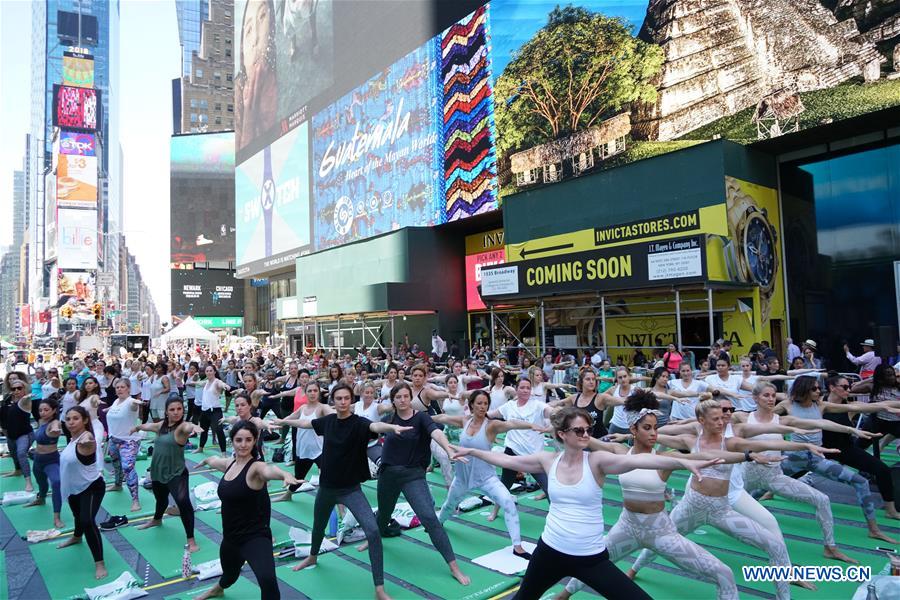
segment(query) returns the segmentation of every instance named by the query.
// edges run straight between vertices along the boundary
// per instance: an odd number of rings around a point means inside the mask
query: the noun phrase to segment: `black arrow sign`
[[[565,244],[529,250],[527,250],[523,247],[520,251],[520,258],[525,259],[528,255],[532,255],[537,254],[559,250],[566,249],[574,247],[574,243]]]

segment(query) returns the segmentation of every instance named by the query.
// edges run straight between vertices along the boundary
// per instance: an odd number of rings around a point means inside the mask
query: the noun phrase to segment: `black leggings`
[[[96,479],[83,492],[68,496],[68,502],[74,518],[74,530],[73,537],[78,538],[85,537],[94,561],[98,562],[103,560],[102,538],[96,522],[96,516],[101,506],[102,500],[105,494],[105,483],[102,476]]]
[[[652,600],[652,598],[630,579],[609,560],[609,554],[607,550],[595,555],[577,556],[562,553],[550,547],[540,539],[530,561],[515,600],[537,600],[549,589],[565,577],[572,576],[582,581],[609,600]]]
[[[208,437],[209,428],[212,428],[215,437],[222,453],[224,453],[226,449],[225,433],[220,422],[223,417],[222,408],[209,409],[202,410],[200,414],[200,426],[202,430],[200,437],[199,445],[201,449],[205,447]]]
[[[181,519],[186,535],[189,539],[194,537],[194,511],[190,500],[188,480],[188,471],[186,467],[182,474],[166,483],[152,481],[152,491],[155,498],[155,505],[154,520],[161,520],[168,505],[168,497],[171,493],[179,510]]]
[[[294,476],[299,480],[304,480],[314,464],[321,469],[320,460],[321,456],[314,459],[302,458],[294,458]],[[289,485],[290,492],[296,492],[300,487],[300,485]]]
[[[511,489],[512,485],[516,482],[517,471],[504,468],[502,470],[500,479],[507,490]],[[548,485],[547,475],[544,472],[539,474],[532,474],[532,475],[544,492],[547,493]],[[504,453],[511,456],[518,456],[515,452],[508,448],[505,448]]]
[[[864,450],[854,446],[841,446],[839,455],[831,455],[832,460],[874,476],[880,493],[885,502],[894,502],[893,482],[890,468],[883,462]]]
[[[874,414],[865,416],[860,428],[869,432],[887,434],[893,435],[896,438],[900,439],[900,421],[890,421],[879,418]],[[864,449],[873,444],[873,454],[876,459],[880,459],[880,439],[872,439],[868,440],[856,438],[855,442],[857,447]]]
[[[265,417],[268,413],[270,411],[274,412],[278,418],[284,418],[288,414],[283,413],[279,399],[262,398],[259,404],[260,418],[265,420]]]
[[[219,580],[218,584],[222,589],[226,589],[234,584],[240,576],[241,569],[245,562],[249,564],[256,578],[260,591],[260,598],[266,600],[279,600],[280,592],[275,572],[272,539],[261,536],[249,539],[239,543],[224,537],[220,546],[220,560],[223,572]]]
[[[194,424],[199,424],[200,416],[201,412],[201,407],[195,404],[194,399],[190,398],[186,399],[188,406],[188,411],[187,416],[185,420],[190,422]]]
[[[313,525],[310,552],[311,556],[318,555],[328,522],[332,511],[336,504],[343,504],[353,515],[364,531],[368,545],[370,567],[375,587],[384,585],[383,560],[383,547],[376,520],[369,503],[359,485],[348,488],[337,488],[319,487],[317,493],[314,505]]]

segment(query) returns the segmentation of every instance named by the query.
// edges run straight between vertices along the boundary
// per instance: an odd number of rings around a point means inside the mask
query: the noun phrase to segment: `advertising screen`
[[[94,131],[99,128],[101,103],[100,98],[101,90],[54,84],[53,89],[53,123],[56,127],[88,131]]]
[[[88,88],[94,88],[94,61],[92,56],[79,53],[67,51],[63,53],[62,66],[63,84],[69,86]]]
[[[172,296],[171,303],[173,315],[229,316],[243,315],[243,281],[234,278],[232,271],[226,270],[196,269],[182,270],[172,269],[171,274],[171,282]]]
[[[433,225],[440,222],[440,208],[436,206],[442,187],[441,171],[437,168],[444,155],[439,143],[436,124],[440,122],[436,68],[435,46],[427,43],[314,117],[313,121],[314,243],[316,251],[412,225]]]
[[[90,270],[97,268],[97,210],[87,210],[59,209],[57,218],[59,255],[57,265],[59,269]]]
[[[58,300],[56,306],[61,310],[60,315],[71,309],[71,316],[69,320],[76,322],[84,322],[95,321],[92,312],[92,307],[97,298],[96,291],[96,277],[94,271],[72,271],[57,269],[57,296]],[[68,307],[67,311],[62,311],[63,307]]]
[[[476,310],[484,310],[486,307],[482,300],[477,288],[481,283],[481,276],[482,268],[505,263],[505,249],[499,249],[472,255],[466,255],[465,260],[466,294],[467,300],[467,310],[471,311]]]
[[[234,135],[230,132],[224,133],[181,135],[172,137],[170,143],[170,238],[171,242],[170,263],[185,263],[219,261],[233,261],[235,257],[234,186]]]
[[[237,273],[242,276],[260,273],[271,267],[289,263],[310,245],[310,221],[308,125],[304,123],[237,167],[235,171],[235,205]]]
[[[66,208],[96,208],[97,204],[98,166],[96,157],[60,154],[58,158],[58,163],[56,183],[58,206]]]
[[[64,131],[60,131],[59,138],[59,153],[68,155],[96,156],[96,151],[95,147],[96,139],[93,134]]]

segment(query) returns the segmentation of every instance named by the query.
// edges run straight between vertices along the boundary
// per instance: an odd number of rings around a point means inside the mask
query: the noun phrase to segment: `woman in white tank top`
[[[517,597],[529,600],[539,598],[551,587],[567,576],[577,577],[608,598],[651,599],[644,591],[616,567],[609,557],[602,518],[602,487],[607,474],[620,474],[635,469],[689,469],[695,472],[713,461],[690,461],[672,457],[649,455],[617,455],[602,451],[587,452],[591,438],[591,419],[584,410],[567,407],[556,412],[552,418],[554,437],[565,447],[562,452],[539,452],[531,455],[513,456],[480,449],[460,448],[456,456],[471,456],[503,468],[534,473],[546,473],[548,477],[548,491],[551,501],[544,530],[530,561]]]
[[[504,385],[505,375],[501,369],[495,368],[491,373],[491,386],[489,390],[490,398],[490,410],[497,410],[504,404],[516,396],[514,387]]]

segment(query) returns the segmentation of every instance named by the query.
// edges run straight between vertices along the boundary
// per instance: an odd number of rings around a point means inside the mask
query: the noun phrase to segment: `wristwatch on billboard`
[[[734,180],[726,179],[727,212],[730,232],[732,236],[731,243],[734,254],[734,264],[729,266],[735,269],[734,280],[758,284],[760,289],[762,316],[762,321],[768,320],[770,311],[770,300],[774,290],[778,271],[777,244],[777,232],[770,222],[766,210],[758,207],[754,199],[742,190]]]
[[[260,200],[264,218],[265,236],[265,258],[272,257],[272,216],[275,198],[275,187],[272,172],[271,147],[266,147],[264,151],[264,168],[262,189],[260,196]]]

